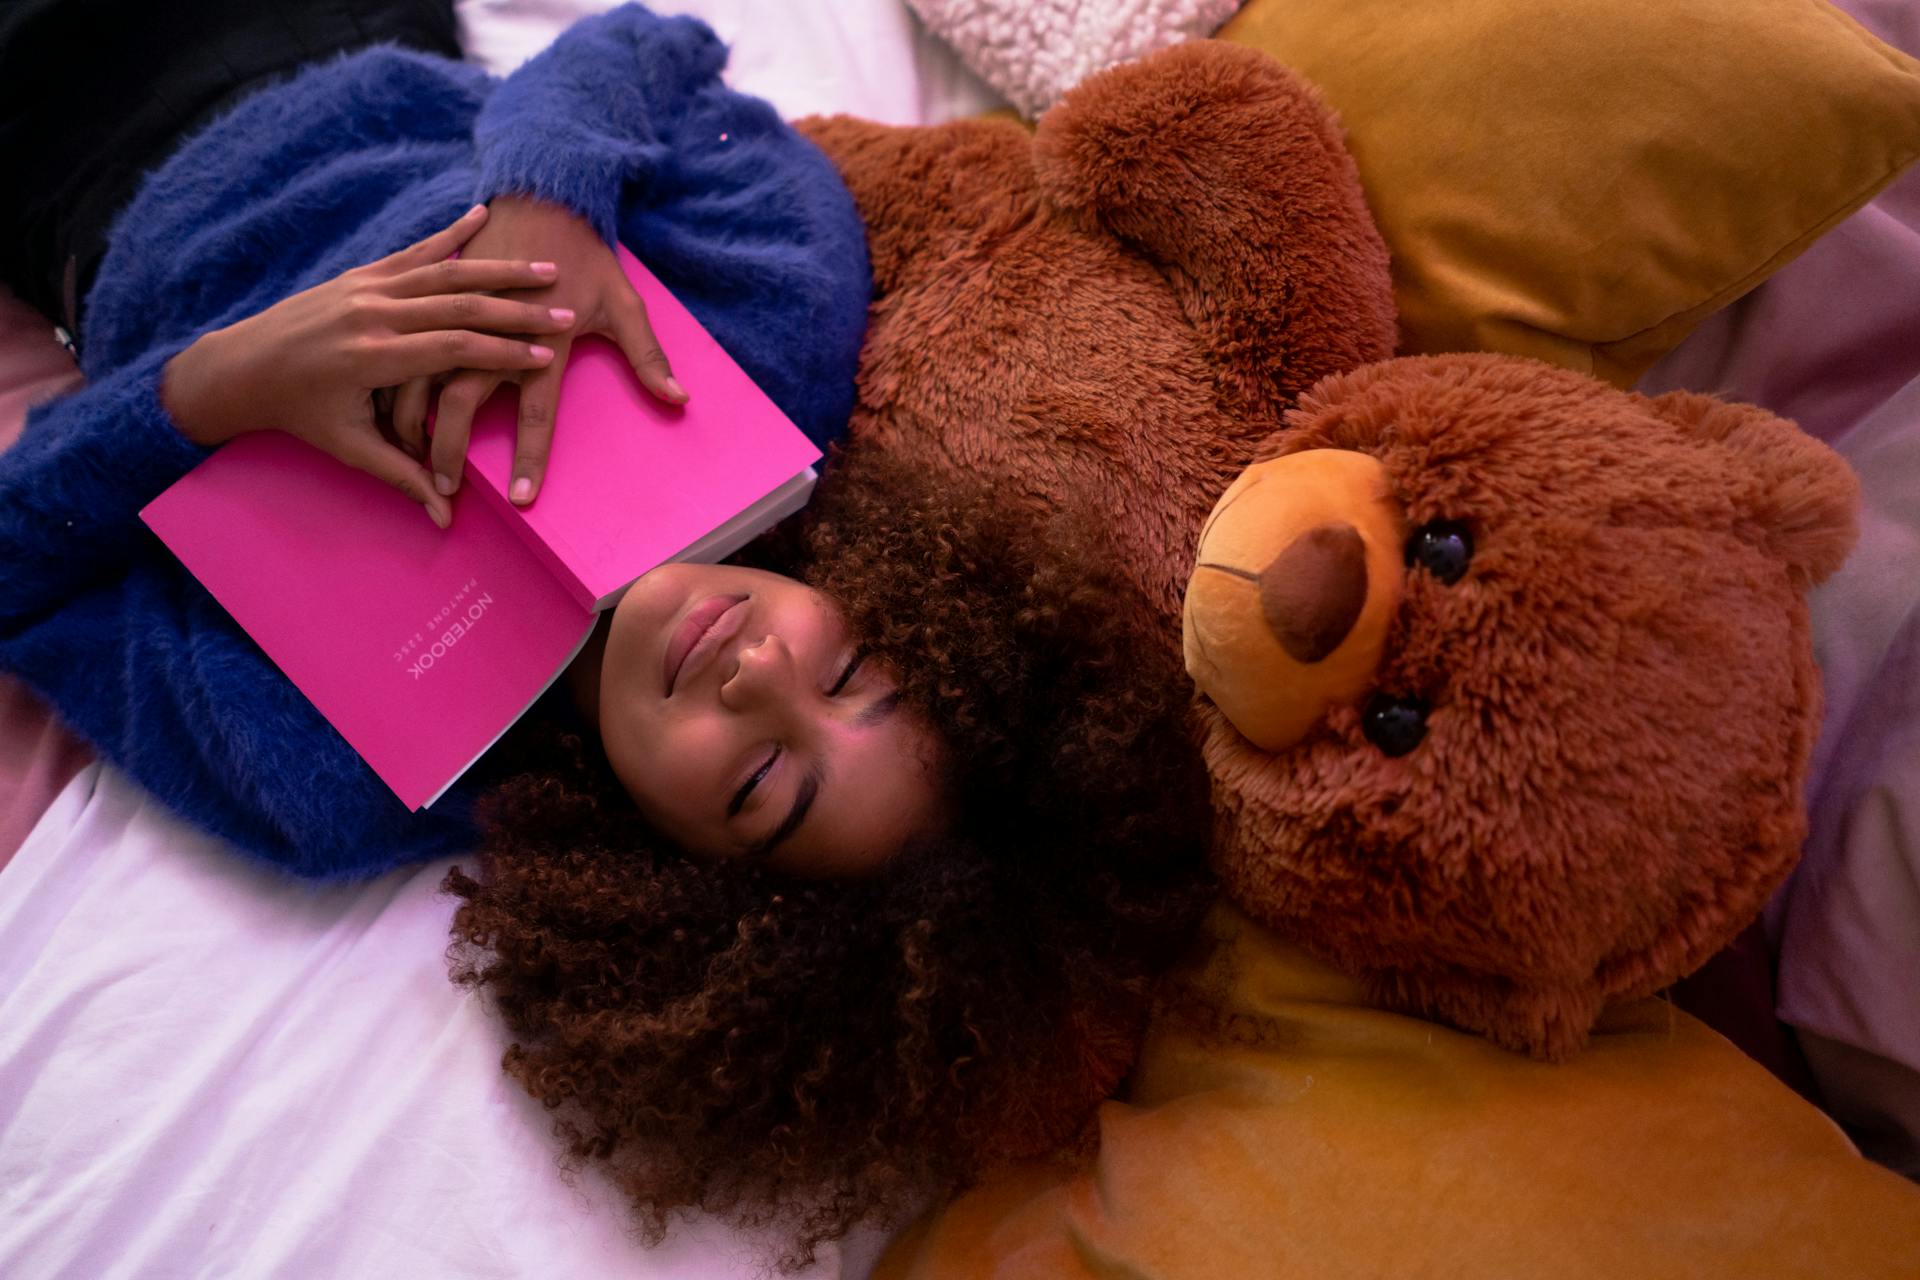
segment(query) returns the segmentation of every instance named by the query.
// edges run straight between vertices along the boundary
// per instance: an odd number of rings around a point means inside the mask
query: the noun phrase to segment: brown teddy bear
[[[1328,380],[1309,395],[1261,461],[1229,488],[1207,524],[1185,607],[1187,667],[1205,695],[1205,748],[1222,818],[1214,856],[1229,893],[1250,915],[1365,981],[1382,1005],[1436,1016],[1514,1049],[1557,1060],[1579,1048],[1604,1004],[1648,995],[1689,974],[1750,922],[1796,860],[1805,832],[1802,784],[1820,713],[1803,593],[1839,566],[1853,542],[1857,484],[1828,448],[1764,411],[1681,392],[1648,400],[1530,361],[1488,355],[1394,360]]]

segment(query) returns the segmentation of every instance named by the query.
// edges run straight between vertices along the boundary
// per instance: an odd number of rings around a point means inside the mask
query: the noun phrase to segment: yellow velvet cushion
[[[1528,355],[1628,384],[1709,314],[1761,282],[1875,193],[1920,153],[1920,64],[1883,44],[1823,0],[1252,0],[1219,36],[1264,50],[1316,82],[1341,117],[1375,216],[1394,256],[1404,353],[1483,349]]]
[[[1503,1051],[1476,1036],[1369,1006],[1357,984],[1223,906],[1208,921],[1213,943],[1198,984],[1228,1015],[1218,1030],[1169,1013],[1152,1025],[1127,1098],[1101,1108],[1099,1151],[1085,1162],[1006,1169],[905,1231],[879,1263],[873,1280],[1358,1280],[1376,1277],[1472,1277],[1476,1280],[1689,1280],[1735,1276],[1742,1280],[1912,1280],[1920,1254],[1920,1188],[1859,1156],[1832,1122],[1710,1029],[1656,999],[1610,1009],[1584,1052],[1558,1066]]]

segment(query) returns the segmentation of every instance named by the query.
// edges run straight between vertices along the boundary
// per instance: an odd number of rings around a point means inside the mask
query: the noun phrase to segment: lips
[[[744,624],[746,595],[715,595],[702,600],[690,609],[674,631],[665,650],[663,666],[665,695],[671,697],[681,676],[695,669]]]

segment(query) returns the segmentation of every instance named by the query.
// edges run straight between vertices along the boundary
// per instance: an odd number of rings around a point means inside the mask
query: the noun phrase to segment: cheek
[[[611,768],[644,813],[659,825],[676,827],[704,806],[717,808],[722,802],[715,798],[726,764],[727,743],[720,727],[712,717],[655,718],[613,705],[603,708],[602,735]]]

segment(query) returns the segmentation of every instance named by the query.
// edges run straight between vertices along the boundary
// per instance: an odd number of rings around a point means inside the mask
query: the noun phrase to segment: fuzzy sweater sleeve
[[[205,455],[176,431],[159,398],[160,373],[177,348],[167,346],[76,393],[35,410],[15,447],[0,455],[0,663],[48,699],[76,732],[170,807],[258,858],[305,877],[346,878],[378,873],[402,861],[459,851],[471,833],[459,810],[412,815],[139,521],[138,509]]]
[[[474,138],[480,170],[477,198],[488,201],[499,195],[531,195],[568,208],[588,221],[609,244],[614,243],[623,196],[646,183],[666,159],[672,135],[702,87],[718,85],[727,50],[709,28],[691,17],[659,18],[638,5],[630,4],[574,24],[547,49],[514,72],[492,94],[476,120]]]
[[[661,18],[634,4],[579,22],[496,88],[478,114],[474,135],[479,171],[478,198],[528,194],[563,205],[586,218],[609,243],[617,239],[634,252],[810,438],[823,449],[843,434],[853,406],[856,368],[872,289],[864,228],[850,195],[829,159],[764,101],[728,89],[722,78],[728,51],[710,29],[692,17]]]

